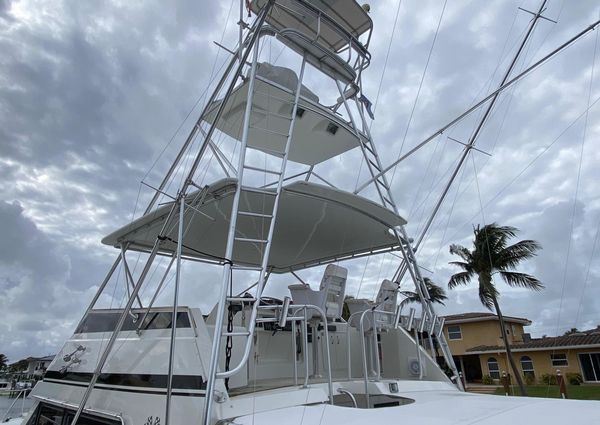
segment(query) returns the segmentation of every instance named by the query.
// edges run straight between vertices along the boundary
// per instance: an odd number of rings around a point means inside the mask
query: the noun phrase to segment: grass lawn
[[[575,386],[571,385],[567,385],[567,394],[570,399],[591,400],[600,400],[600,386],[584,385]],[[555,385],[548,386],[546,385],[535,385],[531,386],[527,386],[528,395],[531,397],[539,397],[560,398],[559,387]],[[510,395],[520,395],[519,387],[513,386]],[[498,388],[495,394],[500,395],[504,395],[504,388]]]

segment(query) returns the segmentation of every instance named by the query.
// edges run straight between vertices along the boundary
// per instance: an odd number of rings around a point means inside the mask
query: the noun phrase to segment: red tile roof
[[[486,312],[473,312],[469,313],[466,313],[451,315],[444,316],[445,320],[445,323],[449,324],[456,323],[472,322],[488,320],[498,320],[497,315],[492,313]],[[525,325],[530,325],[532,322],[525,318],[514,317],[510,316],[503,316],[506,322],[512,322],[521,323]]]
[[[591,346],[600,346],[600,325],[597,328],[586,331],[555,337],[533,338],[529,341],[521,343],[515,343],[511,344],[511,349],[515,351],[530,350],[539,350],[566,347]],[[491,352],[504,351],[504,346],[490,346],[482,345],[467,349],[466,352]]]

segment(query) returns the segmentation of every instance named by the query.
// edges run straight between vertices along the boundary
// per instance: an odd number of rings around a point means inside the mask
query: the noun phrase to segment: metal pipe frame
[[[166,400],[165,421],[165,425],[169,425],[170,421],[171,404],[174,361],[175,352],[176,336],[178,309],[178,300],[181,271],[181,258],[183,239],[183,228],[185,209],[185,197],[181,197],[180,200],[179,223],[178,228],[178,236],[176,256],[177,261],[173,305],[171,327],[170,347],[168,365],[167,389]]]
[[[276,192],[271,221],[267,238],[267,242],[263,256],[260,274],[257,287],[256,302],[260,301],[263,289],[266,281],[265,277],[275,225],[281,191],[283,183],[283,177],[286,166],[291,143],[292,131],[290,131],[287,142],[281,170],[280,178]],[[251,347],[250,341],[248,341],[242,358],[236,367],[228,371],[217,373],[217,378],[227,378],[240,371],[248,359]],[[230,223],[231,249],[233,249],[234,234],[240,195],[241,191],[241,181],[236,190],[237,202],[235,196],[232,208],[232,218]],[[296,113],[306,61],[303,59],[296,93],[296,97],[292,113],[292,120],[290,124],[290,130],[294,128]],[[245,157],[244,153],[248,135],[248,126],[245,124],[242,145],[242,152],[240,156],[240,164],[238,172],[240,173],[240,182],[243,175]],[[250,319],[249,326],[249,333],[253,334],[258,308],[253,308]],[[254,79],[252,74],[249,89],[249,98],[253,90],[253,85]],[[250,110],[252,99],[249,99],[246,110],[249,119]],[[253,68],[255,68],[257,56],[253,62]],[[224,268],[232,267],[226,264]],[[256,48],[256,56],[258,53],[258,48]],[[228,239],[228,249],[230,242]],[[246,124],[250,122],[245,120]],[[230,253],[227,258],[231,257]]]
[[[145,311],[144,315],[140,321],[137,330],[136,328],[136,332],[139,336],[143,330],[144,323],[155,301],[158,296],[167,277],[170,271],[170,270],[176,259],[176,254],[174,254],[171,259],[163,276],[157,287],[149,304]]]
[[[106,361],[128,314],[142,286],[162,243],[161,236],[156,238],[155,243],[137,282],[127,303],[123,310],[115,328],[100,358],[72,421],[70,425],[76,425],[79,418],[88,400]],[[174,204],[170,211],[160,232],[159,235],[163,235],[170,222],[177,204]]]
[[[438,136],[442,134],[449,128],[476,110],[495,96],[510,87],[517,82],[558,53],[589,32],[593,30],[600,24],[600,20],[597,20],[579,33],[539,60],[497,89],[442,127],[430,136],[425,139],[401,157],[386,167],[378,174],[366,182],[354,191],[356,195],[375,180],[388,172],[405,159],[413,154]]]
[[[238,166],[238,182],[233,200],[232,211],[226,246],[225,259],[232,258],[238,207],[241,194],[245,156],[249,130],[252,101],[259,49],[258,41],[262,26],[273,4],[271,0],[262,10],[254,25],[254,31],[251,36],[247,47],[244,53],[240,53],[239,63],[236,73],[224,99],[228,98],[232,92],[236,81],[241,72],[249,54],[253,50],[253,56],[248,93],[248,98],[244,115],[244,124]],[[210,425],[211,421],[215,382],[217,378],[224,378],[228,376],[218,376],[218,362],[227,293],[231,272],[232,261],[230,260],[224,264],[222,280],[213,335],[210,363],[208,372],[202,425]],[[227,101],[223,101],[218,110],[213,124],[205,137],[210,138],[223,111]],[[256,299],[260,301],[262,279],[264,279],[264,268],[260,274],[259,282]],[[190,172],[188,180],[193,176],[200,160],[200,155],[194,163]],[[256,307],[253,311],[249,326],[253,329]]]
[[[130,296],[129,286],[135,287],[135,283],[127,262],[125,252],[126,252],[126,248],[125,247],[121,247],[121,255],[125,272],[125,277],[128,296]],[[138,304],[140,308],[143,308],[143,305],[139,296],[138,294],[136,297]]]

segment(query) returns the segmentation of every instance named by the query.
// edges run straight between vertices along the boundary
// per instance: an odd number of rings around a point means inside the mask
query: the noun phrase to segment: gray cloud
[[[230,4],[215,2],[146,3],[0,1],[0,188],[5,202],[0,204],[0,218],[5,235],[0,244],[1,286],[7,290],[0,303],[13,316],[1,325],[0,349],[12,358],[53,352],[70,333],[116,253],[98,243],[102,237],[131,219],[141,180],[210,80],[214,62],[219,66],[226,56],[211,42],[220,39]],[[566,249],[569,242],[576,181],[585,117],[580,119],[525,171],[528,164],[586,109],[595,32],[503,94],[477,145],[494,156],[474,155],[477,178],[470,158],[452,189],[420,251],[420,259],[435,281],[444,285],[454,270],[447,264],[449,243],[470,244],[473,224],[494,221],[522,228],[521,237],[538,239],[545,248],[536,259],[523,265],[524,270],[540,276],[547,288],[541,293],[513,290],[501,285],[504,313],[532,318],[532,332],[553,334],[566,328],[595,325],[600,300],[598,259],[590,257],[600,209],[596,184],[599,152],[592,146],[599,133],[597,108],[590,110],[569,261],[565,279]],[[448,2],[403,151],[409,149],[496,86],[530,18],[516,7],[537,9],[537,1]],[[440,13],[442,4],[434,0],[417,3],[403,2],[372,130],[385,164],[397,157]],[[467,141],[480,115],[473,114],[396,169],[393,188],[401,213],[408,219],[411,236],[418,234],[462,148],[445,136]],[[586,26],[598,10],[594,1],[567,2],[550,1],[546,14],[560,23],[541,22],[517,68],[521,69]],[[371,45],[373,63],[364,75],[365,93],[374,101],[382,72],[397,1],[371,2],[375,31]],[[350,262],[349,294],[372,297],[380,280],[394,272],[398,259],[388,256]],[[215,298],[221,275],[212,268],[196,272],[185,271],[184,302],[209,309]],[[324,176],[351,190],[355,187],[358,152],[352,152],[321,171]],[[444,313],[482,310],[474,287],[452,292]],[[144,181],[156,185],[192,124],[189,119]],[[332,84],[310,71],[306,84],[334,96]],[[102,300],[103,305],[119,305],[125,289],[120,280]],[[267,293],[283,295],[291,277],[273,277]],[[234,6],[223,41],[231,47],[236,42]],[[299,273],[316,285],[323,270],[316,268]],[[281,47],[275,42],[265,44],[262,55],[275,57]],[[137,205],[138,214],[151,192],[143,187]],[[598,96],[598,70],[594,71],[591,100]],[[160,302],[170,302],[171,285],[163,291]],[[585,291],[582,285],[589,265],[591,271]],[[148,296],[157,278],[153,278],[143,296]],[[217,175],[208,170],[205,182]],[[485,208],[481,216],[479,193]],[[368,175],[362,166],[361,181]]]

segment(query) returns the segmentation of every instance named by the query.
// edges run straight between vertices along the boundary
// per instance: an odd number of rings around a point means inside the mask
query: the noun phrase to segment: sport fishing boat
[[[476,424],[595,422],[600,416],[600,405],[596,402],[487,396],[465,393],[443,333],[444,321],[436,314],[419,269],[412,240],[405,230],[406,220],[399,215],[390,184],[370,133],[371,105],[361,81],[372,59],[369,49],[373,26],[367,7],[352,0],[255,0],[240,3],[239,41],[196,122],[142,215],[104,238],[102,242],[119,250],[115,260],[77,327],[33,391],[34,405],[23,421],[28,425],[107,424],[146,425],[178,424],[363,424],[367,423]],[[345,260],[394,252],[402,262],[396,275],[381,282],[375,300],[345,299],[348,270]],[[369,173],[359,195],[324,177],[323,171],[339,166],[341,157],[357,153]],[[217,304],[208,315],[193,305],[181,305],[178,292],[185,285],[199,292],[218,291]],[[413,281],[422,305],[402,316],[398,304],[398,283],[403,278]],[[121,308],[96,308],[109,285],[127,287],[126,303]],[[287,296],[277,299],[264,296],[267,282],[280,282],[288,275]],[[318,289],[305,282],[297,272],[321,266],[323,275]],[[284,61],[267,61],[265,44],[281,46]],[[166,287],[174,289],[171,305],[154,305]],[[319,90],[305,86],[309,72],[319,76]],[[508,79],[477,108],[512,83]],[[219,269],[221,277],[215,281],[206,269]],[[152,297],[141,297],[143,287]]]

